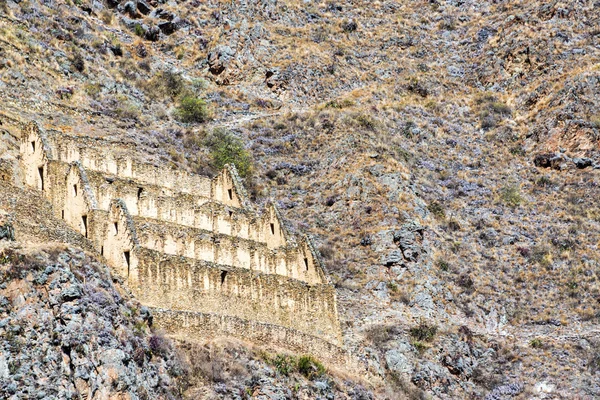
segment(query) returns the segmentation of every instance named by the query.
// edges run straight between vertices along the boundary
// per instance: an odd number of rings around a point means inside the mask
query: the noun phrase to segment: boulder
[[[573,158],[573,161],[578,169],[584,169],[593,165],[593,160],[589,158],[582,158],[576,157],[578,158]]]
[[[151,41],[155,41],[154,42],[158,41],[160,36],[161,31],[158,26],[153,26],[147,29],[144,36],[147,40]]]
[[[176,30],[176,26],[173,22],[169,21],[166,21],[158,23],[158,27],[163,34],[168,35],[173,34]]]
[[[137,3],[137,8],[139,12],[145,15],[148,15],[152,10],[152,8],[146,1],[142,0],[138,0]]]

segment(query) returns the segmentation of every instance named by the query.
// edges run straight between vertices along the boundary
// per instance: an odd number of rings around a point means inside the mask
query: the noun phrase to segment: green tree
[[[187,123],[198,123],[205,122],[208,118],[209,115],[206,103],[204,100],[197,98],[193,96],[184,96],[181,100],[179,105],[175,111],[174,116],[177,120]]]
[[[213,132],[207,139],[206,143],[210,151],[213,167],[220,170],[227,164],[231,164],[235,165],[241,178],[250,175],[252,168],[252,162],[250,154],[245,148],[242,140],[223,128],[216,128]]]

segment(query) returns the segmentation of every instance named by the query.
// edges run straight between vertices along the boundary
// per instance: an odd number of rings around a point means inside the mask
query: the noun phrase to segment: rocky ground
[[[1,252],[0,315],[1,336],[0,353],[0,392],[3,398],[25,398],[56,399],[87,398],[91,399],[114,398],[121,392],[135,392],[138,398],[178,398],[178,379],[184,374],[184,366],[166,338],[149,331],[150,313],[122,292],[113,281],[108,269],[81,251],[72,248],[50,247],[23,250],[4,246]]]
[[[600,4],[595,1],[348,1],[326,2],[296,1],[110,1],[43,2],[26,0],[0,3],[0,75],[1,117],[7,138],[17,135],[19,123],[35,118],[51,129],[137,142],[146,160],[210,175],[215,169],[206,139],[215,128],[227,129],[242,141],[252,158],[252,172],[245,181],[258,203],[274,197],[293,229],[308,230],[315,238],[338,292],[346,346],[359,358],[376,384],[371,393],[377,398],[432,396],[436,398],[594,398],[600,396],[600,322],[598,168],[598,139],[600,131]],[[206,110],[197,121],[182,121],[179,110],[186,97],[206,100]],[[15,159],[5,155],[1,171],[10,171]],[[223,382],[230,388],[246,381],[227,376]],[[286,379],[277,382],[292,392],[294,382]],[[204,372],[212,391],[220,387]],[[5,146],[5,154],[14,153],[14,146]]]

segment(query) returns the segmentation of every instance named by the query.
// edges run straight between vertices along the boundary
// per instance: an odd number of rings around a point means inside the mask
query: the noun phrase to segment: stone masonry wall
[[[314,249],[306,237],[296,238],[289,235],[275,206],[270,202],[261,214],[255,212],[233,167],[227,167],[213,179],[135,162],[131,145],[90,138],[58,134],[49,137],[33,122],[24,129],[21,142],[21,162],[26,184],[41,191],[52,204],[55,214],[88,239],[119,275],[123,276],[143,304],[173,312],[161,320],[167,324],[172,320],[180,333],[217,332],[251,340],[270,337],[303,349],[309,345],[335,353],[340,350],[333,344],[341,342],[335,291],[327,281]],[[206,327],[201,326],[202,321],[209,323]]]
[[[207,313],[179,311],[152,308],[153,314],[157,324],[164,327],[165,331],[182,339],[189,339],[189,337],[200,337],[204,338],[225,335],[243,340],[278,346],[302,354],[312,354],[334,366],[350,370],[354,369],[358,370],[349,356],[343,349],[329,342],[321,340],[316,336],[280,326],[229,316]]]
[[[134,290],[139,300],[150,306],[174,310],[195,311],[208,313],[217,311],[222,314],[283,326],[325,338],[333,342],[340,341],[340,335],[335,304],[335,289],[329,285],[309,285],[303,282],[277,275],[256,273],[244,269],[220,265],[167,255],[140,247],[136,254],[139,261],[138,282],[132,286],[139,289]]]

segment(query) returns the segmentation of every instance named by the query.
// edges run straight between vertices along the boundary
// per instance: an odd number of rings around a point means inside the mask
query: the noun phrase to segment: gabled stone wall
[[[263,334],[271,328],[274,336],[296,332],[333,343],[324,347],[339,345],[341,338],[334,287],[329,284],[315,251],[307,237],[293,237],[286,229],[275,205],[270,202],[259,214],[255,211],[233,166],[227,166],[213,179],[136,162],[132,156],[135,150],[131,145],[90,138],[54,133],[48,135],[33,122],[24,129],[21,142],[21,163],[27,185],[41,190],[53,206],[55,214],[87,238],[118,274],[125,278],[142,303],[156,308],[185,314],[185,320],[201,321],[214,312],[242,326],[253,326]],[[218,334],[220,324],[214,323],[211,329],[214,334]],[[197,331],[195,323],[189,333]],[[229,326],[224,333],[231,334]],[[182,324],[178,329],[187,330]]]

